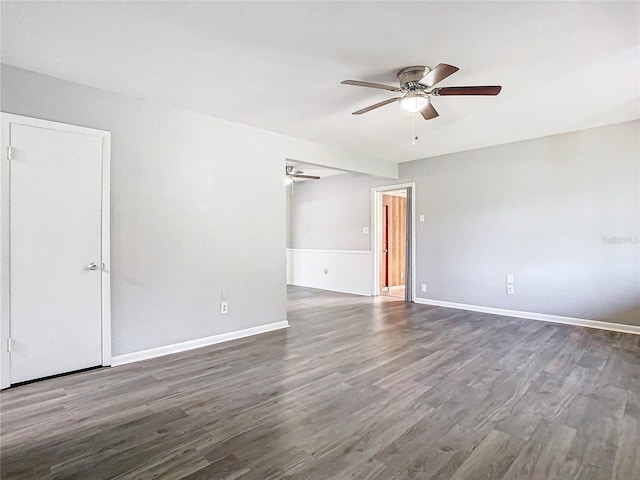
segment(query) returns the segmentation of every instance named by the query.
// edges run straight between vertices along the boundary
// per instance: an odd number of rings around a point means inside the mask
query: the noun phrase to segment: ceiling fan
[[[499,94],[502,86],[483,86],[435,87],[435,85],[459,70],[456,66],[445,64],[439,64],[432,69],[425,66],[412,66],[401,69],[397,74],[400,87],[390,86],[382,84],[353,80],[343,80],[341,84],[366,87],[386,90],[401,94],[402,95],[369,106],[353,112],[353,115],[359,115],[397,101],[404,110],[414,113],[420,112],[425,120],[433,119],[439,115],[431,103],[431,96],[474,95],[483,95],[494,96]]]
[[[322,177],[310,175],[303,175],[304,172],[296,169],[292,165],[287,165],[286,168],[285,174],[287,178],[294,182],[298,179],[304,179],[317,180]]]

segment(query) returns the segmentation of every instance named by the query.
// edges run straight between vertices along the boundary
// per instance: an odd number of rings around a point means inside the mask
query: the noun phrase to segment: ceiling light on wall
[[[429,97],[421,92],[410,92],[403,97],[399,99],[399,104],[405,111],[413,113],[418,112],[424,109],[429,103]]]

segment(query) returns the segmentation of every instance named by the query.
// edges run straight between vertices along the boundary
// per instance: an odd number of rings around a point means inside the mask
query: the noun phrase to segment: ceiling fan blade
[[[322,178],[318,176],[306,175],[297,174],[293,176],[294,178],[311,179],[316,180]]]
[[[441,63],[436,66],[418,82],[428,87],[431,87],[453,74],[459,70],[459,68],[451,65]]]
[[[420,112],[425,120],[429,120],[438,117],[439,115],[438,113],[431,103],[430,103]]]
[[[387,90],[396,92],[401,90],[397,87],[390,86],[381,84],[362,81],[350,80],[345,80],[340,83],[342,84],[349,85],[366,87]]]
[[[359,115],[368,112],[372,110],[388,104],[398,100],[401,97],[396,97],[374,104],[352,113],[354,115]]]
[[[430,94],[437,96],[462,95],[487,95],[494,96],[499,94],[501,90],[501,86],[465,86],[463,87],[443,87],[434,89]]]

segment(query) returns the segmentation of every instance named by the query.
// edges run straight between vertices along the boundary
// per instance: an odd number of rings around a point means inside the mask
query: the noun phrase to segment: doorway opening
[[[406,240],[406,189],[382,193],[382,248],[380,260],[380,294],[394,297],[405,298]]]
[[[414,218],[413,209],[415,188],[413,183],[383,187],[377,187],[372,190],[373,241],[374,281],[373,289],[374,295],[382,295],[402,299],[409,302],[413,301],[414,250],[415,240],[413,233],[414,229]]]

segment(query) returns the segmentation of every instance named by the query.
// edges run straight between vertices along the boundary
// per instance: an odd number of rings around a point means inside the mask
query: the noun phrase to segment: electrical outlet
[[[421,284],[421,290],[422,292],[426,292],[427,290],[427,285],[425,284]]]
[[[515,291],[514,285],[510,284],[508,285],[507,286],[507,294],[512,295],[516,292]]]
[[[226,301],[222,301],[220,304],[220,313],[223,314],[227,314],[228,312],[228,302]]]

